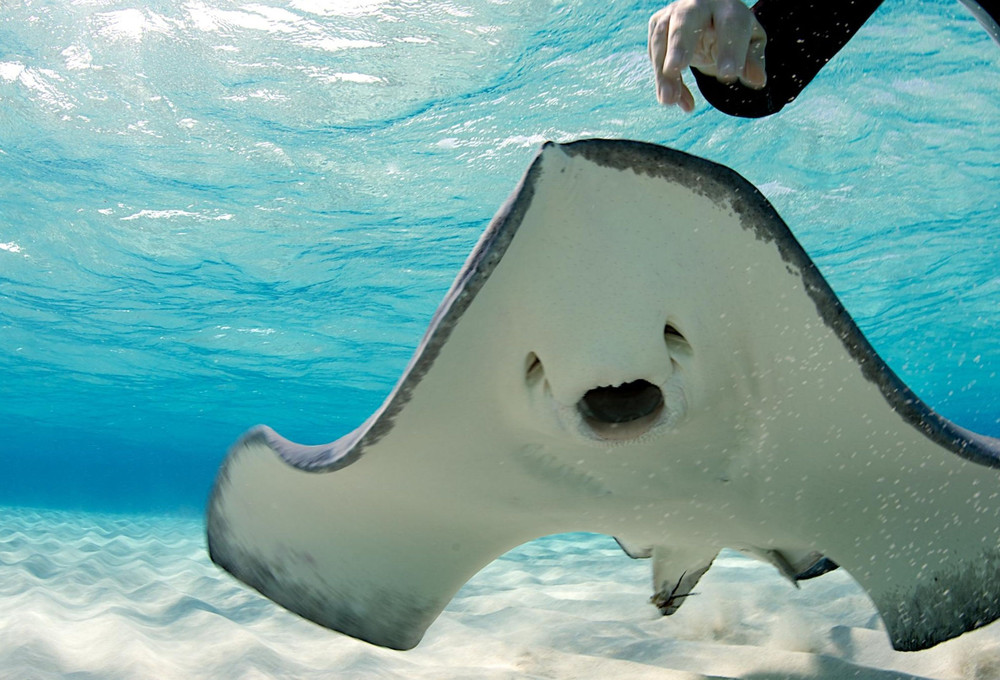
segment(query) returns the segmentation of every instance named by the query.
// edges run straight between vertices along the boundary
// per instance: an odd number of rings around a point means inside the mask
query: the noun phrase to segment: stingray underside
[[[586,140],[544,146],[515,191],[490,224],[448,293],[399,383],[379,410],[355,431],[329,445],[299,446],[263,426],[250,431],[232,448],[218,476],[208,510],[208,544],[213,561],[278,603],[322,625],[379,645],[410,649],[470,576],[508,549],[546,534],[584,530],[615,535],[633,556],[651,556],[660,609],[671,614],[723,546],[767,558],[793,580],[814,577],[838,564],[850,571],[876,603],[896,649],[921,649],[992,621],[1000,615],[1000,508],[997,490],[1000,445],[942,419],[910,391],[878,357],[777,213],[754,187],[727,167],[662,147],[630,141]]]

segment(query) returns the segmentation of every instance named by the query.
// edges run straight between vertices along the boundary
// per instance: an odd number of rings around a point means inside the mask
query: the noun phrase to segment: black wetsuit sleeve
[[[765,65],[768,76],[767,85],[759,91],[737,83],[725,84],[692,68],[701,93],[715,108],[727,114],[744,117],[763,117],[776,112],[793,100],[821,69],[853,36],[881,4],[883,0],[761,0],[751,9],[766,32]]]

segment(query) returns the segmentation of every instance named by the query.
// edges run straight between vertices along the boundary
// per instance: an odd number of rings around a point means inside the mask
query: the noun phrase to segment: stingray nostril
[[[683,335],[676,327],[669,323],[666,323],[664,327],[663,333],[666,338],[671,338],[681,340],[685,340]]]
[[[675,324],[669,322],[664,325],[663,334],[664,340],[670,354],[672,363],[675,356],[690,356],[692,352],[692,348],[689,342]]]
[[[578,403],[578,409],[588,422],[608,424],[626,423],[642,418],[659,411],[663,406],[663,395],[660,388],[645,380],[637,380],[614,387],[600,387],[589,390]]]

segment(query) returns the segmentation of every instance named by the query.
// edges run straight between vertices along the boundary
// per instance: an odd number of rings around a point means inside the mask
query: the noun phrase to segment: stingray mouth
[[[660,417],[664,408],[664,399],[662,390],[657,386],[645,380],[641,379],[616,386],[602,386],[590,390],[577,402],[577,409],[583,420],[598,437],[605,439],[626,439],[635,437],[647,431]]]

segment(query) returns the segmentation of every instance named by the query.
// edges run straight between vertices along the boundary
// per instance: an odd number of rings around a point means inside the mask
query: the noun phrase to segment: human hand
[[[694,97],[682,79],[682,72],[690,65],[724,83],[740,82],[751,88],[760,89],[767,83],[764,65],[764,52],[766,37],[763,29],[750,10],[739,0],[677,0],[652,15],[649,23],[648,51],[654,69],[657,99],[663,105],[677,105],[686,112],[694,110]]]

